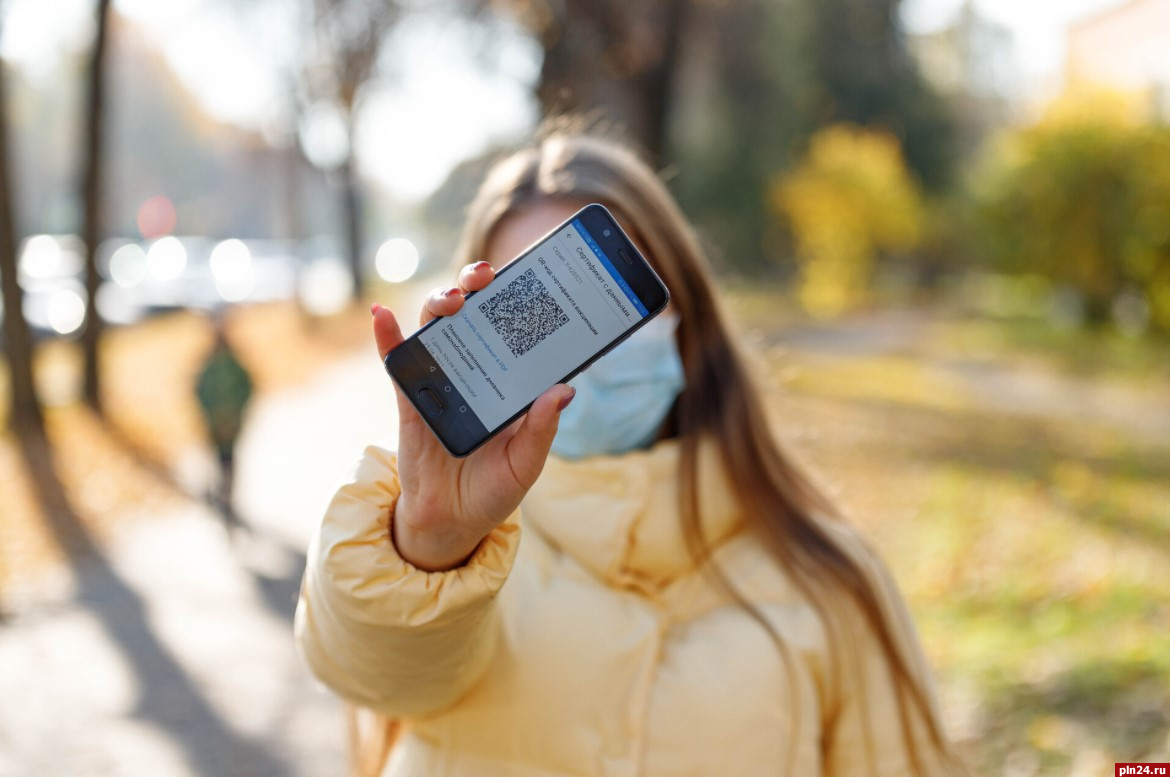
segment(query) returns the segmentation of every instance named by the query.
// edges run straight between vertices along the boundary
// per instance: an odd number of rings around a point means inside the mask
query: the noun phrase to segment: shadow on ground
[[[121,578],[86,529],[63,494],[48,448],[25,452],[35,473],[33,478],[53,536],[69,560],[77,582],[77,602],[94,615],[114,646],[120,650],[137,681],[138,697],[129,716],[161,730],[169,740],[178,745],[193,773],[211,775],[244,774],[262,777],[290,774],[290,765],[278,754],[261,744],[232,730],[216,713],[188,673],[152,629],[143,598]],[[270,607],[284,615],[288,609],[281,599],[294,584],[290,579],[259,584]]]

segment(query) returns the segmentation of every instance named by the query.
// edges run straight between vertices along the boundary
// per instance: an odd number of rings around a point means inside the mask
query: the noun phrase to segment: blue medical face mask
[[[563,458],[577,459],[600,455],[615,455],[651,445],[673,404],[685,386],[683,367],[675,339],[678,317],[674,314],[662,313],[625,341],[568,383],[577,390],[574,399],[561,415],[558,430],[552,446],[552,452]]]

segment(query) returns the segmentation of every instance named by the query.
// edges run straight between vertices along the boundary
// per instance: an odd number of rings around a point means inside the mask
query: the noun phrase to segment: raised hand
[[[393,539],[400,556],[417,567],[430,571],[450,569],[461,565],[493,528],[510,516],[539,475],[548,456],[560,413],[573,397],[573,388],[558,383],[539,397],[526,414],[464,459],[451,457],[426,426],[421,417],[395,384],[399,415],[398,469],[402,489],[392,524]],[[419,319],[423,325],[435,317],[455,315],[462,308],[464,294],[484,288],[496,274],[486,261],[465,267],[459,276],[459,288],[438,289],[429,296]],[[372,309],[374,336],[381,359],[405,339],[394,312],[375,304]]]

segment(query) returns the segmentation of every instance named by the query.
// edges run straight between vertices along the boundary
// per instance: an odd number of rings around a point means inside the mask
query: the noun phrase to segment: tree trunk
[[[664,0],[648,3],[630,3],[624,0],[589,3],[564,3],[554,19],[542,20],[545,26],[534,31],[545,52],[536,92],[545,116],[567,113],[584,113],[614,121],[656,166],[665,163],[668,125],[673,99],[673,87],[681,53],[680,42],[686,27],[692,0]]]
[[[97,24],[89,70],[89,88],[85,130],[85,165],[82,184],[84,208],[84,221],[82,233],[86,254],[85,267],[86,315],[82,338],[84,357],[84,378],[83,395],[86,403],[98,413],[102,412],[100,381],[100,344],[103,325],[96,303],[100,279],[97,266],[97,249],[102,236],[102,186],[104,175],[103,145],[105,102],[105,81],[110,0],[97,0]]]
[[[281,237],[289,241],[291,245],[296,246],[304,239],[306,231],[302,203],[303,189],[301,168],[302,160],[297,142],[294,138],[291,145],[280,152],[284,180],[283,195],[281,206]]]
[[[3,328],[4,350],[9,369],[10,381],[10,406],[9,425],[21,440],[45,437],[43,414],[36,393],[33,379],[31,334],[23,312],[23,297],[18,278],[16,230],[13,195],[13,185],[10,161],[7,113],[3,110],[7,103],[6,74],[4,66],[0,64],[0,279],[4,305]]]
[[[24,316],[22,290],[19,283],[12,169],[10,163],[7,106],[6,69],[0,62],[0,290],[4,302],[3,344],[10,377],[10,410],[9,425],[18,438],[25,468],[48,525],[71,561],[91,554],[94,548],[72,509],[57,473],[45,427],[44,415],[35,388],[32,360],[33,354],[31,334]]]
[[[351,148],[339,170],[342,188],[342,199],[346,246],[348,261],[353,279],[352,300],[357,303],[363,298],[364,286],[362,254],[363,234],[363,204],[355,167],[355,160],[352,148],[352,132],[350,132]]]
[[[690,7],[690,0],[673,0],[664,4],[660,12],[661,34],[661,57],[656,66],[646,71],[639,80],[639,88],[644,96],[646,115],[645,143],[647,152],[653,162],[660,166],[664,165],[668,158],[669,122],[673,102],[676,74],[680,64],[681,40],[685,33]]]

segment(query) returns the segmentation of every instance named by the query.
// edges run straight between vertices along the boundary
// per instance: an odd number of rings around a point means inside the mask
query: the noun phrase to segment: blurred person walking
[[[368,777],[666,775],[933,776],[967,773],[943,731],[928,669],[902,598],[877,555],[788,456],[768,427],[762,400],[717,298],[717,289],[699,242],[662,182],[635,154],[611,141],[561,128],[494,167],[474,200],[458,253],[459,287],[438,290],[427,300],[421,320],[458,314],[465,294],[485,287],[500,266],[585,204],[600,201],[622,222],[672,292],[669,310],[572,382],[546,390],[524,417],[465,459],[450,458],[399,391],[399,451],[371,447],[330,504],[311,543],[295,623],[298,647],[318,678],[349,702],[354,773]],[[374,305],[373,334],[382,358],[404,339],[397,315]]]
[[[196,384],[196,394],[202,413],[208,437],[213,447],[218,467],[215,482],[209,494],[212,503],[221,514],[229,531],[242,525],[234,506],[233,491],[235,476],[235,447],[242,428],[245,412],[252,395],[253,387],[249,373],[239,359],[228,338],[224,318],[218,315],[214,320],[214,343],[201,367]]]

